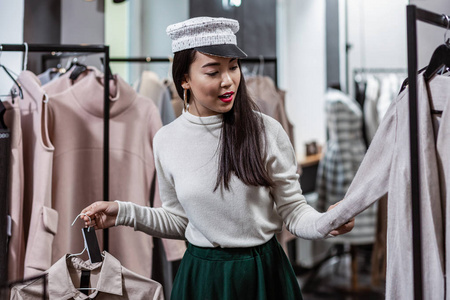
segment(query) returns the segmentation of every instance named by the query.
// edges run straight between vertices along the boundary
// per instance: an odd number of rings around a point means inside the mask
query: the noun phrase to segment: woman
[[[185,100],[185,111],[180,117],[160,130],[154,138],[154,151],[162,204],[161,208],[142,207],[129,202],[96,202],[83,210],[85,223],[98,229],[121,225],[126,225],[155,236],[188,240],[188,249],[184,256],[174,283],[171,299],[301,299],[301,292],[289,261],[274,236],[281,230],[284,222],[289,230],[297,236],[312,239],[324,237],[315,230],[315,222],[321,215],[306,203],[299,185],[295,155],[287,135],[279,123],[273,119],[256,111],[256,106],[248,95],[238,59],[246,57],[245,53],[237,47],[235,34],[239,28],[238,22],[230,19],[200,17],[169,26],[167,32],[172,39],[172,48],[174,53],[173,76],[178,93]],[[353,228],[353,220],[330,233],[334,235],[346,233]]]

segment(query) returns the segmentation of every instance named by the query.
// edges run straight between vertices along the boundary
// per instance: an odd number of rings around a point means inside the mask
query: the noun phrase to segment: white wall
[[[0,44],[23,44],[23,29],[24,7],[24,0],[5,1],[3,0],[0,3]],[[12,69],[16,74],[20,73],[22,66],[22,60],[23,54],[18,52],[0,52],[0,62],[10,69]],[[7,76],[3,70],[0,70],[0,95],[7,94],[13,83]]]
[[[347,0],[348,6],[348,43],[352,45],[349,55],[349,92],[354,96],[353,73],[353,68],[396,68],[407,69],[406,26],[406,6],[409,2],[405,0]],[[343,5],[344,0],[340,1]]]
[[[105,29],[104,2],[100,0],[93,1],[75,0],[61,0],[61,44],[105,44]],[[103,68],[100,59],[104,54],[96,54],[94,55],[81,56],[79,59],[83,64],[94,66],[102,70]]]
[[[105,44],[110,46],[110,57],[129,57],[130,41],[131,37],[129,33],[130,19],[130,1],[126,1],[121,3],[116,4],[111,1],[105,1]],[[128,81],[129,75],[129,71],[125,63],[117,63],[111,62],[110,66],[113,73],[118,73]]]
[[[167,57],[172,56],[171,45],[171,41],[165,32],[168,25],[185,20],[189,17],[189,0],[174,0],[158,1],[134,0],[119,4],[107,3],[105,8],[107,14],[105,20],[106,44],[111,45],[111,57],[145,57],[149,56],[158,57]],[[111,66],[114,73],[118,73],[130,83],[136,82],[143,70],[150,69],[158,73],[161,78],[166,78],[171,67],[169,63],[152,63],[148,64],[136,63],[113,63]]]
[[[286,108],[289,119],[293,123],[295,132],[295,147],[300,160],[304,155],[304,143],[313,140],[323,143],[325,139],[325,126],[323,101],[326,84],[325,29],[325,0],[304,0],[300,1],[278,0],[278,31],[277,35],[278,49],[277,53],[279,61],[279,86],[286,91]]]

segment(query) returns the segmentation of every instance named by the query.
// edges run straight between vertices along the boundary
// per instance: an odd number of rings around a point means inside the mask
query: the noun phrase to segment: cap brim
[[[240,58],[246,58],[247,54],[240,49],[240,48],[233,44],[223,44],[221,45],[213,45],[209,46],[195,47],[194,49],[202,53],[221,57]]]

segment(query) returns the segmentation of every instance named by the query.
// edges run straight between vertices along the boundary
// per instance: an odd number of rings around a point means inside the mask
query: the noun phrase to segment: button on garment
[[[51,300],[66,300],[71,299],[75,300],[90,299],[104,300],[108,299],[115,300],[131,299],[136,300],[142,300],[147,299],[160,300],[164,299],[163,295],[162,286],[157,282],[139,275],[123,267],[117,259],[107,252],[103,252],[104,256],[103,262],[95,263],[90,263],[90,261],[84,261],[77,257],[68,258],[66,254],[54,264],[50,269],[45,272],[48,274],[48,298]],[[42,279],[38,279],[28,284],[14,286],[11,291],[11,300],[26,299],[32,300],[42,299]],[[89,295],[85,295],[82,291],[78,290],[82,270],[90,270],[90,287],[95,289]]]
[[[388,192],[387,267],[386,290],[386,299],[413,299],[413,273],[412,242],[410,157],[409,144],[409,114],[408,89],[401,93],[388,110],[354,179],[343,201],[334,209],[324,215],[317,223],[317,227],[320,232],[328,232],[332,229],[329,225],[330,220],[337,219],[336,226],[341,225],[368,207]],[[450,185],[450,128],[450,77],[438,76],[430,82],[432,101],[428,98],[426,86],[422,75],[418,76],[418,123],[420,186],[420,206],[421,210],[423,290],[425,300],[438,299],[450,299],[450,283],[446,282],[444,270],[449,270],[450,247],[447,246],[450,236],[449,230],[445,230],[444,240],[444,228],[449,228],[450,209],[448,204],[450,200],[447,190]],[[443,110],[439,128],[433,125],[433,119],[430,110],[430,104],[437,110]]]

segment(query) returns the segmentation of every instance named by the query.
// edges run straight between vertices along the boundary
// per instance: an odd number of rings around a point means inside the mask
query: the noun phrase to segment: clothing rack
[[[0,44],[0,52],[24,52],[26,56],[28,52],[47,52],[54,53],[63,52],[86,53],[90,54],[95,53],[103,53],[107,67],[109,64],[109,46],[105,45],[89,45],[39,44]],[[104,145],[103,168],[103,197],[104,201],[109,201],[109,89],[109,80],[104,80]],[[7,232],[2,230],[0,233],[0,246],[2,250],[7,248]],[[104,229],[104,235],[103,246],[104,250],[108,251],[108,230]],[[105,68],[105,78],[109,78],[109,68]],[[2,225],[7,223],[7,219],[4,220],[2,214],[0,221]],[[8,264],[0,264],[0,267],[4,266],[6,269]],[[7,257],[3,252],[1,257]]]
[[[417,51],[417,21],[421,21],[433,25],[440,27],[447,28],[449,17],[444,14],[439,14],[418,8],[414,5],[407,5],[407,40],[408,62],[409,98],[410,139],[411,173],[412,214],[413,225],[412,229],[413,235],[413,261],[414,283],[414,299],[419,300],[423,299],[422,274],[421,228],[420,201],[420,189],[419,180],[420,176],[418,152],[418,128],[417,105],[418,88],[417,87],[418,64]]]
[[[356,68],[352,70],[354,74],[359,73],[401,73],[407,73],[407,69],[399,68]]]
[[[148,56],[146,57],[127,57],[129,58],[124,57],[110,58],[110,62],[129,62],[141,63],[164,62],[171,62],[174,60],[170,57],[154,57]],[[276,57],[265,57],[261,56],[259,57],[248,57],[241,59],[241,62],[246,63],[246,62],[253,63],[274,63],[275,67],[275,75],[274,73],[275,80],[275,84],[278,85],[278,65]]]

